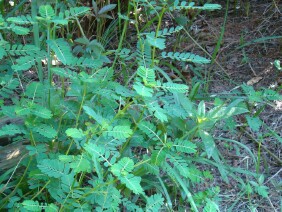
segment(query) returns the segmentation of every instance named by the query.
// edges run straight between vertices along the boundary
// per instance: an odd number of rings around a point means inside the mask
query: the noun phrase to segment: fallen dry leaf
[[[251,79],[247,82],[247,85],[254,85],[254,84],[259,82],[263,77],[255,77]]]

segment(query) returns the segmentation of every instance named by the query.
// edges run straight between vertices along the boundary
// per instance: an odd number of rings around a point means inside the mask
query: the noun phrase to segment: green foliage
[[[233,171],[221,155],[214,137],[214,131],[222,121],[250,111],[242,99],[217,103],[213,105],[196,101],[200,82],[189,91],[188,86],[179,79],[172,80],[162,66],[161,60],[195,63],[201,65],[209,64],[210,60],[192,53],[170,52],[158,52],[168,47],[167,41],[168,37],[181,31],[184,27],[178,26],[162,29],[162,14],[189,9],[206,10],[221,9],[218,4],[206,4],[197,7],[193,2],[177,1],[153,1],[138,0],[130,1],[128,15],[119,15],[119,28],[124,24],[124,32],[121,32],[120,43],[117,50],[107,50],[108,46],[103,43],[98,35],[106,26],[100,25],[118,5],[93,2],[93,8],[75,5],[74,1],[58,1],[48,4],[32,4],[31,14],[20,14],[14,17],[0,17],[1,40],[0,45],[1,72],[0,77],[1,117],[17,118],[23,121],[19,124],[2,124],[0,130],[0,137],[5,136],[30,142],[26,147],[28,153],[18,164],[21,169],[15,169],[21,174],[11,175],[7,174],[0,177],[0,208],[4,210],[35,211],[159,211],[185,208],[195,211],[219,211],[216,195],[220,192],[209,192],[215,187],[211,187],[201,193],[197,190],[203,183],[207,186],[212,178],[211,173],[199,165],[205,164],[204,168],[214,166],[224,180],[228,182],[227,173],[233,176]],[[252,87],[243,85],[242,89],[250,102],[259,102],[270,101],[281,98],[277,93],[268,89],[258,93]],[[129,14],[136,15],[138,7],[143,7],[142,13],[155,20],[160,19],[155,31],[149,31],[147,25],[139,31],[138,19],[132,20]],[[137,36],[134,46],[124,48],[123,39],[130,19],[136,28]],[[251,185],[258,186],[256,192],[266,198],[267,191],[261,178],[258,183],[250,181]],[[246,120],[254,132],[259,130],[258,117],[249,115]],[[83,22],[90,23],[95,18],[96,35],[89,29],[91,36],[87,37],[87,25]],[[42,69],[43,80],[38,80],[39,74]],[[25,37],[26,45],[18,40]],[[122,72],[116,66],[118,60]],[[32,78],[28,78],[28,73],[33,73]],[[30,32],[33,32],[33,41]]]

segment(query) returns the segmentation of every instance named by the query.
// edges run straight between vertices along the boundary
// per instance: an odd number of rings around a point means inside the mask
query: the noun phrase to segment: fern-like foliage
[[[12,96],[15,90],[19,85],[19,80],[16,78],[14,78],[10,75],[5,75],[4,77],[0,77],[0,97],[5,98],[10,98],[11,94]]]
[[[42,18],[46,19],[50,19],[55,16],[55,12],[51,5],[41,5],[39,8],[39,13]]]
[[[156,212],[160,211],[161,207],[163,206],[164,200],[164,199],[161,194],[156,194],[151,196],[147,199],[146,210],[146,211],[151,212]]]
[[[65,13],[65,18],[68,19],[73,19],[77,17],[79,17],[88,13],[91,11],[89,7],[73,7],[71,8],[69,9],[71,10],[66,10]]]
[[[67,164],[65,164],[60,161],[56,159],[46,159],[41,161],[40,161],[38,165],[37,165],[41,172],[49,176],[50,177],[59,178],[69,174],[70,170],[70,166]]]
[[[63,39],[57,39],[55,40],[47,40],[47,43],[50,47],[55,53],[57,57],[62,63],[66,65],[74,63],[73,62],[73,55],[72,55],[70,47],[68,43]]]
[[[89,143],[84,146],[84,148],[89,154],[93,159],[95,163],[96,157],[100,162],[104,162],[104,166],[109,167],[107,166],[112,166],[115,162],[116,161],[116,157],[113,155],[111,155],[111,152],[105,149],[105,147],[98,145],[100,146],[94,145],[96,144]]]
[[[15,24],[22,25],[34,24],[35,23],[31,16],[29,15],[20,15],[22,16],[12,17],[7,18],[7,21]]]
[[[155,80],[156,76],[155,75],[155,71],[153,69],[142,67],[144,66],[140,66],[137,70],[137,75],[141,77],[145,86],[154,86],[155,84]]]
[[[203,57],[190,53],[171,52],[170,52],[162,52],[162,58],[170,58],[175,60],[189,62],[201,64],[207,64],[211,61]]]
[[[21,126],[13,124],[9,124],[11,125],[4,125],[0,130],[0,136],[13,136],[19,134],[23,134],[21,133],[25,134],[26,133],[25,129]]]
[[[43,210],[49,212],[55,212],[59,210],[59,208],[54,204],[53,203],[49,204],[45,203],[47,204],[42,203],[41,205],[38,201],[28,200],[26,200],[21,203],[21,204],[25,210],[30,211],[38,212]]]
[[[172,5],[169,9],[172,11],[176,10],[180,10],[184,9],[186,10],[190,9],[205,10],[215,10],[223,8],[218,4],[211,4],[207,3],[202,6],[195,6],[195,2],[182,1],[176,0],[175,2],[174,0],[173,7]]]

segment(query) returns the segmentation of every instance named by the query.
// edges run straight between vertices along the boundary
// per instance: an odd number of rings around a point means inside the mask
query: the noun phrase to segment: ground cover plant
[[[0,164],[6,164],[5,168],[0,169],[0,209],[7,211],[223,211],[222,185],[216,182],[239,185],[238,198],[226,209],[232,212],[244,197],[249,209],[254,211],[259,206],[252,200],[263,199],[271,203],[271,209],[276,209],[270,199],[270,190],[266,183],[270,181],[261,169],[264,158],[261,151],[267,151],[277,164],[281,165],[281,158],[266,147],[263,141],[266,137],[274,137],[277,145],[281,145],[281,135],[261,120],[260,116],[266,108],[281,100],[280,87],[255,89],[251,83],[241,84],[228,94],[210,95],[209,90],[213,74],[208,67],[216,64],[221,67],[217,59],[225,29],[224,25],[212,55],[205,51],[197,52],[181,47],[187,38],[194,40],[190,33],[197,16],[204,13],[210,15],[224,8],[221,4],[208,1],[150,1],[144,0],[122,1],[38,1],[0,1],[1,14],[0,19],[0,69],[0,107],[0,142],[18,146],[12,154],[0,143],[5,157]],[[248,162],[254,168],[235,166],[226,159],[225,150],[248,154]],[[218,134],[226,131],[248,135],[257,145],[253,149],[239,140]],[[239,48],[243,55],[243,63],[248,63],[246,46],[256,43],[245,43],[242,37]],[[273,63],[279,76],[281,70],[279,57]],[[193,74],[193,79],[189,81],[185,72],[187,66]],[[231,81],[229,75],[222,69],[222,76]],[[225,22],[228,14],[229,1],[227,1],[225,16]],[[278,35],[261,40],[278,39],[282,37]],[[15,157],[16,161],[11,165],[7,162]],[[262,128],[268,129],[267,133],[260,133]],[[202,51],[202,46],[195,42]]]

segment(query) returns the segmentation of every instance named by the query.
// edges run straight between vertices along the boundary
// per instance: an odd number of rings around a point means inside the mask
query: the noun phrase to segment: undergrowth
[[[213,167],[223,180],[228,183],[231,177],[247,189],[244,194],[249,195],[254,191],[263,197],[267,197],[267,187],[263,185],[264,178],[258,169],[254,172],[232,167],[224,159],[217,147],[217,140],[237,145],[249,152],[254,164],[259,165],[259,158],[247,147],[234,140],[214,137],[214,130],[221,128],[238,129],[234,120],[236,115],[246,114],[246,123],[253,131],[257,131],[262,124],[258,117],[257,104],[263,109],[265,104],[280,98],[276,91],[270,90],[255,91],[251,86],[242,85],[240,94],[233,93],[236,98],[216,98],[212,104],[200,99],[201,84],[197,82],[190,88],[178,78],[173,80],[163,67],[171,61],[206,66],[211,60],[191,52],[173,51],[166,49],[169,37],[186,31],[185,24],[168,27],[164,26],[164,16],[188,11],[212,11],[222,8],[217,4],[205,4],[200,6],[192,2],[178,1],[157,1],[135,0],[122,7],[122,0],[114,4],[108,4],[92,1],[92,5],[84,6],[73,1],[53,1],[49,4],[40,1],[24,4],[18,2],[17,9],[9,11],[4,7],[6,3],[1,2],[2,14],[0,18],[1,39],[0,48],[1,70],[0,74],[1,116],[22,120],[22,124],[9,123],[0,129],[0,136],[9,136],[14,142],[29,141],[26,147],[28,154],[24,155],[21,161],[0,177],[0,206],[2,210],[17,211],[158,211],[164,210],[171,211],[220,211],[220,187],[215,184],[207,185],[213,181]],[[134,46],[127,41],[130,24],[136,31],[133,38]],[[246,182],[237,178],[236,173],[245,173],[252,181]],[[115,14],[114,21],[110,21],[111,13]],[[113,44],[114,38],[118,38],[118,45]]]

